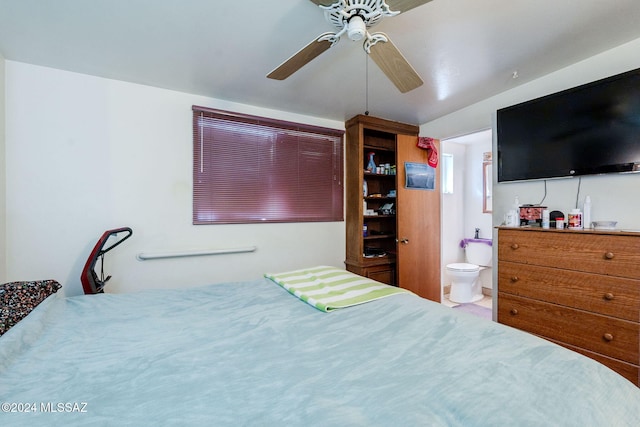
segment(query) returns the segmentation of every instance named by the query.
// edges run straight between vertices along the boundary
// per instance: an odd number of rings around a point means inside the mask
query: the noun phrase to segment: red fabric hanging
[[[438,153],[434,138],[426,137],[419,137],[418,140],[417,145],[419,148],[426,149],[428,154],[428,158],[427,163],[432,167],[437,167],[438,163]]]

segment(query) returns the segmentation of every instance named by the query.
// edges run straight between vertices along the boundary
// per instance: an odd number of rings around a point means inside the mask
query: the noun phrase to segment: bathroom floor
[[[483,299],[476,302],[473,304],[480,306],[488,308],[492,308],[492,297],[490,296],[484,295]],[[454,307],[460,304],[456,303],[449,300],[449,294],[445,294],[442,301],[442,304],[449,307]]]

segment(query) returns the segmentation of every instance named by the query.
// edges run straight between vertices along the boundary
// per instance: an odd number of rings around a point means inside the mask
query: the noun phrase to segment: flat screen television
[[[497,152],[498,182],[556,178],[608,173],[635,172],[640,171],[640,68],[499,110],[497,114]]]

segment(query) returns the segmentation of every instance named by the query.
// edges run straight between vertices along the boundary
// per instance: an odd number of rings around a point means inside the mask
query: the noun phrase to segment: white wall
[[[6,213],[6,206],[5,202],[6,198],[6,188],[5,147],[5,61],[4,57],[0,53],[0,164],[2,167],[0,170],[0,283],[6,282]]]
[[[441,261],[442,285],[449,285],[451,281],[446,272],[446,265],[451,263],[462,262],[464,255],[458,244],[464,237],[464,225],[465,183],[466,145],[457,143],[453,140],[443,140],[441,143],[441,152],[453,155],[453,194],[442,194],[441,217]]]
[[[512,89],[421,126],[421,134],[429,135],[443,139],[472,132],[490,127],[495,129],[495,113],[497,109],[640,67],[640,38],[615,48],[526,84]],[[607,175],[583,177],[579,205],[581,206],[585,195],[591,195],[593,203],[592,212],[593,220],[617,220],[619,228],[630,229],[640,229],[640,217],[636,214],[640,209],[640,198],[636,196],[640,187],[640,173],[631,175]],[[494,169],[494,201],[493,226],[498,225],[502,222],[505,211],[509,209],[517,194],[521,203],[537,203],[541,201],[544,193],[544,181],[496,184]],[[544,204],[551,208],[565,212],[575,206],[578,179],[548,180],[548,194]]]
[[[270,110],[187,94],[10,61],[6,61],[6,145],[7,279],[14,280],[52,278],[62,282],[67,295],[81,294],[80,273],[93,246],[105,230],[125,226],[134,229],[131,238],[106,255],[105,272],[112,275],[107,291],[126,292],[146,288],[178,287],[230,281],[255,279],[265,273],[318,264],[343,266],[345,246],[344,222],[292,224],[220,225],[193,226],[191,222],[192,188],[192,104],[341,129],[344,123]],[[136,253],[255,246],[258,250],[253,253],[148,261],[137,261]]]
[[[480,229],[479,237],[484,238],[491,238],[492,234],[492,215],[489,213],[483,213],[483,153],[492,151],[492,145],[491,132],[480,132],[482,139],[467,145],[467,151],[465,169],[464,171],[466,184],[465,199],[464,210],[465,208],[465,218],[464,231],[465,237],[473,237],[476,227]]]

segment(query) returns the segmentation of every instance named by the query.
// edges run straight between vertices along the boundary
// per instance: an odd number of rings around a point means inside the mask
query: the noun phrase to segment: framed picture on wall
[[[435,190],[435,175],[436,169],[425,163],[419,163],[405,162],[405,174],[406,178],[405,183],[405,188],[410,189],[431,190]]]

